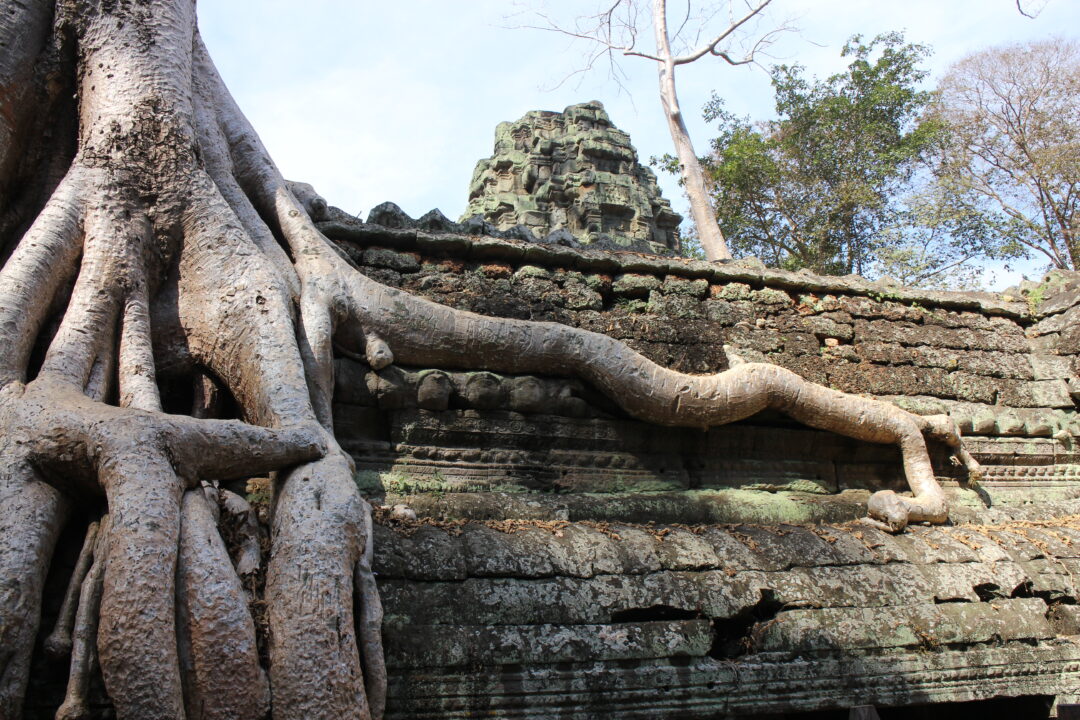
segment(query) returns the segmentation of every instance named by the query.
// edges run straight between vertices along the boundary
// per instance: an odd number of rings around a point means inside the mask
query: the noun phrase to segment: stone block
[[[730,282],[725,284],[712,286],[711,290],[711,294],[715,297],[726,300],[750,300],[752,291],[750,286],[746,284],[737,282]]]
[[[384,631],[388,668],[414,668],[520,664],[534,665],[579,661],[586,657],[590,662],[660,658],[705,656],[713,639],[709,620],[678,620],[595,625],[564,625],[542,624],[492,626],[466,625],[389,625]]]
[[[628,273],[615,276],[612,283],[612,292],[628,297],[639,298],[648,297],[650,292],[661,287],[661,282],[656,276]]]
[[[395,251],[387,248],[369,247],[364,250],[362,257],[362,263],[369,266],[388,269],[403,273],[412,273],[420,270],[420,263],[418,257],[413,253]]]
[[[441,581],[463,580],[468,576],[461,538],[436,527],[421,526],[410,536],[404,536],[376,523],[374,527],[374,546],[373,569],[380,579],[397,579]]]
[[[893,365],[910,364],[913,359],[911,351],[898,343],[890,343],[875,341],[858,342],[854,347],[860,359],[872,363]]]
[[[531,579],[507,578],[471,578],[456,582],[422,582],[380,578],[379,587],[382,595],[385,614],[401,621],[422,624],[459,624],[465,619],[478,625],[530,624],[535,623],[568,624],[609,623],[621,613],[663,606],[685,613],[701,613],[709,617],[728,618],[745,611],[759,601],[763,583],[759,574],[747,571],[732,577],[722,571],[688,572],[662,571],[643,575],[604,575],[585,579],[562,577]]]
[[[784,291],[771,288],[765,288],[751,292],[749,299],[756,304],[767,306],[782,307],[793,305],[793,301],[790,295]]]
[[[720,299],[707,299],[701,305],[704,316],[709,320],[722,325],[734,325],[740,322],[752,322],[757,315],[754,306],[748,302],[732,302]]]
[[[673,275],[667,275],[664,280],[661,289],[665,295],[684,295],[698,299],[702,299],[708,296],[709,292],[709,285],[707,280],[703,279],[688,279]]]
[[[1046,604],[1040,599],[1016,599],[982,603],[959,603],[882,608],[834,608],[818,610],[793,610],[779,613],[774,622],[764,627],[759,645],[762,651],[806,652],[827,650],[919,647],[923,648],[1004,640],[1038,640],[1053,637],[1055,633],[1045,618]]]
[[[1075,407],[1068,383],[1063,380],[1048,380],[1029,382],[1016,382],[1005,385],[1000,390],[998,400],[1002,404],[1015,407],[1053,408],[1071,408]]]
[[[1032,378],[1036,380],[1046,380],[1067,379],[1074,376],[1071,360],[1069,357],[1033,353],[1027,357],[1032,371]]]
[[[933,588],[916,566],[901,563],[883,566],[797,567],[785,572],[768,573],[763,579],[762,587],[769,590],[779,603],[794,607],[884,607],[924,602],[933,595]]]
[[[810,332],[819,338],[834,338],[843,341],[847,341],[852,339],[854,335],[854,330],[851,324],[839,322],[823,316],[812,316],[803,319],[800,324],[804,327],[806,332]]]
[[[659,291],[654,291],[650,294],[647,308],[648,312],[676,319],[693,319],[702,317],[702,302],[691,296],[685,295],[666,295]]]
[[[727,342],[737,348],[753,350],[763,353],[778,352],[783,346],[784,337],[778,332],[769,328],[761,328],[748,324],[738,324],[729,330],[727,336]]]
[[[663,528],[666,532],[657,536],[654,548],[663,568],[674,570],[699,570],[716,569],[721,567],[721,561],[711,543],[698,534],[682,528]]]
[[[816,355],[820,353],[821,346],[817,338],[813,335],[806,333],[783,333],[783,346],[785,352],[795,355]]]

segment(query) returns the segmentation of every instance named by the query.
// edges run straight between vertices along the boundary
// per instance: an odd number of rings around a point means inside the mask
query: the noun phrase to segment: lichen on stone
[[[493,157],[478,161],[470,186],[469,203],[461,222],[478,215],[502,231],[520,226],[529,229],[539,240],[569,234],[583,244],[667,254],[679,248],[678,226],[682,219],[662,196],[652,170],[641,165],[628,134],[615,127],[599,101],[568,106],[563,112],[531,111],[516,122],[503,122],[497,127]]]

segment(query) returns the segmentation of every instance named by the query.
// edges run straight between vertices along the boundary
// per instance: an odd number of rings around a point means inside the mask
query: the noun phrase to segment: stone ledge
[[[473,667],[465,671],[413,671],[391,674],[387,720],[451,720],[480,717],[511,718],[518,720],[609,720],[614,717],[635,720],[702,720],[742,713],[751,714],[798,712],[843,708],[867,702],[879,706],[971,701],[1006,696],[1054,695],[1071,692],[1080,684],[1080,645],[1071,637],[1042,646],[1013,645],[962,650],[823,658],[761,656],[735,662],[704,658],[676,664],[654,661],[491,667]]]
[[[740,266],[736,263],[716,264],[681,258],[669,258],[630,252],[608,251],[537,244],[512,239],[446,234],[431,234],[411,229],[397,229],[340,219],[317,224],[319,229],[332,239],[365,247],[375,245],[407,250],[416,249],[436,255],[475,260],[496,260],[553,267],[569,268],[589,272],[671,275],[689,279],[703,278],[715,283],[746,283],[757,288],[766,287],[812,293],[834,293],[958,310],[972,310],[988,315],[1028,321],[1031,316],[1027,303],[1006,300],[996,293],[960,293],[920,290],[882,285],[857,276],[839,277],[821,276],[810,273]]]

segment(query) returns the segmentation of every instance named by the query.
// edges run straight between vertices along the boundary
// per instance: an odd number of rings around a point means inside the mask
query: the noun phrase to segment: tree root
[[[180,633],[180,653],[188,720],[255,720],[265,717],[269,710],[269,689],[266,676],[259,664],[254,625],[240,579],[233,568],[202,487],[184,493],[181,517],[181,539],[177,570],[177,602]]]
[[[381,632],[383,610],[372,567],[373,559],[373,544],[368,540],[354,572],[355,588],[360,609],[358,624],[359,629],[361,662],[365,681],[365,690],[373,718],[382,718],[386,703],[387,678]],[[362,510],[365,516],[366,535],[370,538],[373,519],[371,508],[366,502]]]
[[[69,512],[69,504],[59,491],[45,483],[24,461],[0,461],[0,578],[5,579],[0,585],[0,718],[7,720],[21,717],[22,696],[28,679],[31,655],[40,619],[41,595],[54,546]]]
[[[63,600],[54,629],[45,642],[45,649],[53,658],[64,658],[72,652],[72,632],[75,622],[75,618],[80,602],[80,593],[83,582],[94,560],[95,544],[98,535],[99,523],[95,521],[90,524],[87,530],[81,550]]]
[[[223,528],[223,540],[226,532],[236,552],[231,558],[237,574],[242,578],[256,571],[262,564],[259,524],[256,513],[246,499],[227,490],[219,490],[218,495],[220,507],[219,528]]]
[[[64,701],[56,714],[56,720],[83,720],[90,717],[87,696],[91,674],[97,661],[96,645],[104,575],[107,562],[106,541],[109,531],[109,518],[105,515],[100,524],[101,531],[97,531],[97,523],[93,524],[87,534],[87,544],[91,544],[92,565],[82,580],[78,603],[78,612],[75,620],[70,662],[68,683]]]

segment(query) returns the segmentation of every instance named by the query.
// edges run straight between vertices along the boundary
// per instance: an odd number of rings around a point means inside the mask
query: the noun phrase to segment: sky
[[[616,126],[629,133],[642,161],[671,151],[671,141],[659,103],[655,64],[639,58],[623,58],[621,88],[603,67],[568,77],[581,67],[585,47],[556,34],[520,28],[538,22],[529,12],[539,7],[562,23],[596,6],[595,0],[397,0],[388,3],[333,0],[202,0],[199,5],[200,31],[226,83],[286,177],[311,183],[332,204],[361,217],[381,201],[392,200],[415,218],[436,207],[455,220],[464,210],[473,167],[492,152],[495,126],[535,109],[558,110],[580,101],[601,100]],[[932,47],[930,86],[956,59],[988,47],[1054,37],[1080,37],[1080,0],[1022,0],[1042,9],[1033,21],[1017,12],[1015,0],[774,0],[764,24],[796,28],[778,38],[764,62],[802,63],[813,76],[825,77],[846,67],[839,50],[851,35],[903,30],[908,40]],[[751,66],[732,68],[717,60],[707,59],[680,68],[677,78],[680,99],[697,152],[704,155],[711,133],[700,112],[714,90],[734,113],[761,120],[773,116],[773,98],[765,68]],[[1038,277],[1040,264],[1020,262],[1008,270],[996,266],[984,280],[989,287],[1006,287],[1024,275]],[[661,187],[677,211],[690,215],[675,177],[659,172]]]

